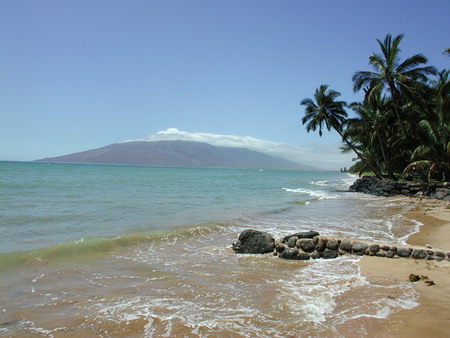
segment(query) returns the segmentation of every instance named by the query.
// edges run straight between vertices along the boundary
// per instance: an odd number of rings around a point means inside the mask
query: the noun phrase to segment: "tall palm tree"
[[[359,71],[354,74],[353,79],[354,85],[353,89],[356,92],[363,88],[368,88],[368,94],[384,89],[387,89],[390,94],[396,116],[404,135],[407,136],[404,120],[401,115],[400,108],[400,101],[403,96],[413,97],[417,87],[416,82],[426,82],[428,75],[436,74],[436,69],[431,66],[421,66],[428,61],[422,54],[417,54],[401,62],[399,55],[400,51],[399,45],[404,36],[402,33],[393,39],[389,33],[383,41],[376,39],[379,44],[382,54],[372,53],[369,59],[369,64],[374,68],[374,72],[366,71]]]
[[[322,136],[324,127],[328,130],[334,129],[340,135],[342,139],[356,154],[360,159],[366,163],[369,167],[378,177],[382,179],[382,177],[378,170],[374,168],[350,142],[344,135],[342,126],[346,120],[347,114],[344,108],[347,104],[343,101],[336,101],[340,94],[339,92],[329,89],[329,85],[322,85],[316,89],[314,96],[314,100],[310,98],[306,98],[301,101],[301,105],[305,105],[305,115],[301,120],[303,125],[306,125],[307,132],[318,130],[319,136]]]
[[[364,102],[354,102],[348,106],[353,110],[357,117],[353,118],[347,120],[347,128],[346,133],[351,139],[355,138],[361,141],[365,141],[365,148],[370,149],[377,150],[381,157],[390,178],[395,178],[391,167],[387,145],[389,137],[389,117],[390,107],[389,109],[390,101],[385,96],[381,96],[379,91],[377,96],[366,97]]]

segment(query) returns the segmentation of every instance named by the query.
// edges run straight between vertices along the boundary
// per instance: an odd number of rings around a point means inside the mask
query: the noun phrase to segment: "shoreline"
[[[419,296],[417,301],[419,305],[411,309],[407,309],[391,314],[385,319],[370,319],[367,327],[369,336],[384,337],[410,337],[447,336],[450,329],[450,315],[448,311],[450,307],[450,262],[446,260],[441,262],[411,259],[381,259],[377,257],[364,256],[359,263],[361,274],[370,281],[371,279],[398,280],[410,283],[409,275],[414,274],[421,276],[426,276],[436,284],[429,287],[423,280],[412,283]],[[450,212],[449,203],[432,199],[425,199],[411,198],[407,200],[412,206],[412,210],[404,214],[408,218],[413,219],[422,223],[418,232],[411,235],[406,242],[410,245],[431,245],[433,249],[440,249],[446,252],[450,251]]]

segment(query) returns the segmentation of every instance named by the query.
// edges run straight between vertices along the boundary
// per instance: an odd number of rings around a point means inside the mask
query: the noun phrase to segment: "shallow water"
[[[389,313],[417,305],[417,295],[408,283],[387,284],[383,281],[368,281],[360,275],[356,257],[341,257],[335,260],[286,261],[270,255],[237,255],[230,249],[242,230],[249,228],[267,231],[277,238],[296,231],[317,230],[322,234],[401,243],[419,226],[402,216],[408,206],[401,201],[345,192],[353,178],[342,173],[278,171],[163,168],[108,166],[51,165],[31,163],[0,163],[1,184],[0,265],[0,335],[85,336],[231,336],[254,337],[301,335],[312,336],[366,335],[364,324],[353,326],[355,319],[368,317],[385,318]]]

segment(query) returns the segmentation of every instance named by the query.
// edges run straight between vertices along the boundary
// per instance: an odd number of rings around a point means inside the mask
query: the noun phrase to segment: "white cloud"
[[[269,155],[281,157],[296,162],[318,168],[330,170],[338,170],[344,167],[349,167],[352,163],[353,154],[343,154],[340,152],[339,145],[328,145],[316,143],[305,146],[295,146],[269,141],[259,139],[247,136],[223,135],[196,132],[194,133],[181,131],[176,128],[170,128],[151,135],[144,139],[125,141],[148,141],[181,140],[185,141],[202,142],[216,146],[242,148],[246,148],[264,153]]]

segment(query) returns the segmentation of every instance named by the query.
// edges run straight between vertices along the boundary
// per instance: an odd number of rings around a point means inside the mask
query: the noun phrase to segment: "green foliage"
[[[354,102],[347,107],[353,111],[355,117],[347,118],[346,102],[336,100],[340,94],[324,85],[316,89],[313,99],[306,98],[300,102],[305,108],[302,123],[306,125],[306,131],[318,131],[321,137],[324,129],[337,131],[342,138],[343,144],[341,148],[343,152],[353,151],[360,160],[348,170],[354,172],[371,171],[381,178],[381,172],[395,179],[399,174],[418,176],[429,180],[433,178],[450,179],[450,71],[444,69],[438,73],[435,67],[426,65],[427,59],[420,53],[404,60],[400,59],[400,44],[404,36],[400,35],[393,37],[389,34],[382,40],[377,40],[381,53],[372,53],[368,59],[373,71],[358,71],[353,76],[353,91],[365,90],[364,102]],[[443,52],[450,55],[448,48]]]

